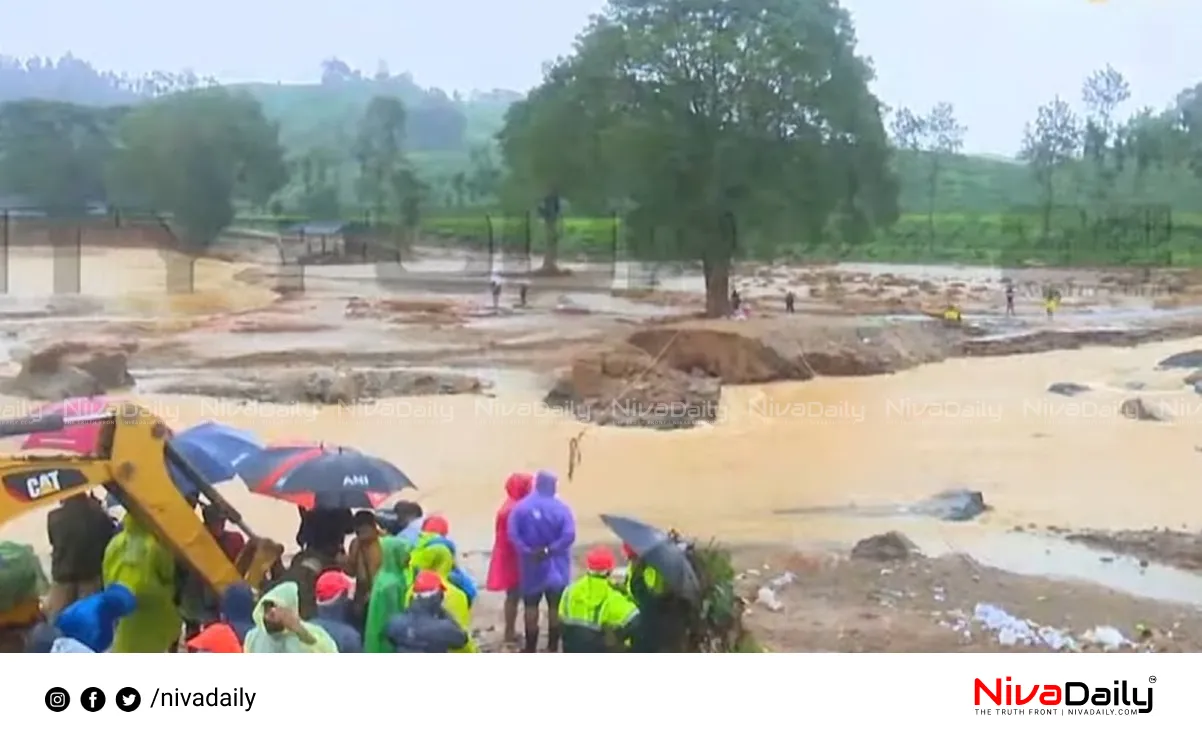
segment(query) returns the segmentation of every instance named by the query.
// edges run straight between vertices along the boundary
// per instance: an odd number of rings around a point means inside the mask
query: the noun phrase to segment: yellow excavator
[[[44,508],[78,494],[104,488],[149,529],[220,596],[229,585],[244,581],[258,590],[279,566],[284,546],[255,534],[236,509],[217,492],[172,444],[170,427],[140,405],[121,401],[96,414],[77,416],[48,415],[0,421],[0,438],[58,431],[72,425],[99,424],[100,440],[96,456],[17,454],[0,454],[0,525],[34,510]],[[217,507],[247,536],[247,545],[235,561],[229,559],[172,479],[169,464],[195,484],[201,500]]]

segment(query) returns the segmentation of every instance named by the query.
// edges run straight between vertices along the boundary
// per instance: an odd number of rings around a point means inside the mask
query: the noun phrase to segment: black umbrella
[[[355,450],[338,448],[312,450],[298,454],[283,464],[272,482],[263,482],[251,488],[254,492],[281,497],[305,493],[346,493],[350,492],[390,494],[415,485],[399,468],[387,461]]]
[[[628,517],[604,514],[600,517],[609,529],[642,560],[657,571],[667,584],[684,598],[692,601],[699,600],[701,592],[701,583],[685,552],[685,546],[674,539],[665,531]]]

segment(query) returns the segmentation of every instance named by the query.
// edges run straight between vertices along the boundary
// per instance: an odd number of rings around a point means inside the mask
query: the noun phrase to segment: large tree
[[[533,180],[545,196],[565,197],[573,201],[627,205],[630,222],[656,225],[678,235],[679,256],[702,262],[707,288],[707,313],[716,317],[729,311],[729,274],[735,248],[735,225],[768,242],[801,231],[817,238],[834,224],[845,241],[863,240],[875,225],[896,218],[896,186],[888,170],[888,145],[877,100],[869,90],[871,67],[855,53],[855,34],[848,14],[833,0],[612,0],[581,36],[572,55],[552,66],[543,85],[508,120],[500,139],[512,174]]]
[[[929,247],[934,248],[935,238],[935,214],[941,175],[948,159],[962,151],[965,130],[956,117],[952,104],[940,101],[925,115],[917,115],[907,108],[901,108],[895,112],[891,124],[892,133],[896,146],[900,149],[909,151],[916,160],[921,157],[926,171],[928,234]]]
[[[220,88],[205,88],[153,101],[134,110],[122,122],[116,158],[111,173],[112,190],[123,202],[169,213],[189,247],[208,246],[233,220],[235,198],[262,206],[288,179],[276,125],[267,120],[255,99]]]
[[[25,100],[0,104],[0,191],[24,196],[49,213],[65,214],[82,212],[89,201],[103,200],[106,196],[104,183],[106,164],[111,155],[113,130],[125,110],[118,108],[92,108],[73,104],[39,100]]]
[[[1027,163],[1040,190],[1040,206],[1042,214],[1043,232],[1045,237],[1050,233],[1052,215],[1056,202],[1056,176],[1065,167],[1074,162],[1080,151],[1081,143],[1081,129],[1078,119],[1067,102],[1058,97],[1039,107],[1034,122],[1026,124],[1020,158]]]

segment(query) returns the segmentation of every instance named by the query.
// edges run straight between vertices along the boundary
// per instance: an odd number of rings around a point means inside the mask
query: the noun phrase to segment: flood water
[[[970,525],[906,519],[898,524],[920,544],[936,540],[968,549],[1018,525],[1107,528],[1197,528],[1202,522],[1197,480],[1202,470],[1202,397],[1180,384],[1185,372],[1153,371],[1161,357],[1199,345],[1186,341],[1131,348],[1100,348],[1025,356],[952,360],[882,377],[829,379],[726,389],[719,423],[681,432],[588,428],[580,443],[582,460],[572,483],[563,478],[562,493],[577,511],[582,540],[605,535],[597,515],[615,511],[702,535],[721,535],[726,541],[845,542],[882,530],[888,523],[833,515],[780,515],[773,511],[854,503],[869,506],[915,501],[951,487],[982,490],[993,509]],[[268,439],[316,438],[362,448],[394,461],[411,476],[428,511],[445,512],[464,549],[488,547],[505,477],[513,471],[548,468],[566,475],[570,439],[586,430],[581,424],[541,407],[539,386],[499,382],[495,397],[443,397],[388,400],[346,408],[245,404],[200,398],[147,395],[138,399],[177,427],[213,418],[253,430]],[[295,534],[296,509],[256,496],[233,484],[222,487],[257,530],[289,544]],[[1136,422],[1118,415],[1120,402],[1138,394],[1173,416],[1169,422]],[[43,513],[0,527],[0,537],[28,541],[45,550]],[[1096,389],[1069,399],[1045,392],[1052,382],[1078,382]],[[28,413],[29,402],[0,398],[3,417]]]

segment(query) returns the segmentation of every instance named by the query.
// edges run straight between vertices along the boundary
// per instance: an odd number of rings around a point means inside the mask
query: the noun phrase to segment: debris
[[[756,603],[765,607],[771,611],[777,612],[783,610],[783,605],[778,598],[772,588],[764,586],[758,590],[756,598]]]
[[[793,583],[796,579],[796,575],[791,572],[786,572],[770,580],[767,585],[773,589],[780,589]]]
[[[1133,644],[1116,628],[1112,626],[1098,626],[1084,633],[1082,640],[1088,644],[1097,645],[1108,651],[1119,649]]]
[[[1006,646],[1025,645],[1023,646],[1044,645],[1054,650],[1069,649],[1076,649],[1078,643],[1067,633],[1051,627],[1042,626],[1028,620],[1021,619],[992,604],[978,603],[974,609],[973,619],[995,634],[1000,644]]]
[[[909,538],[897,531],[891,531],[886,533],[868,537],[856,543],[851,552],[851,558],[886,562],[904,560],[921,555],[920,550]]]
[[[1084,385],[1068,382],[1058,382],[1050,385],[1047,390],[1049,393],[1072,397],[1090,391],[1089,387]]]

